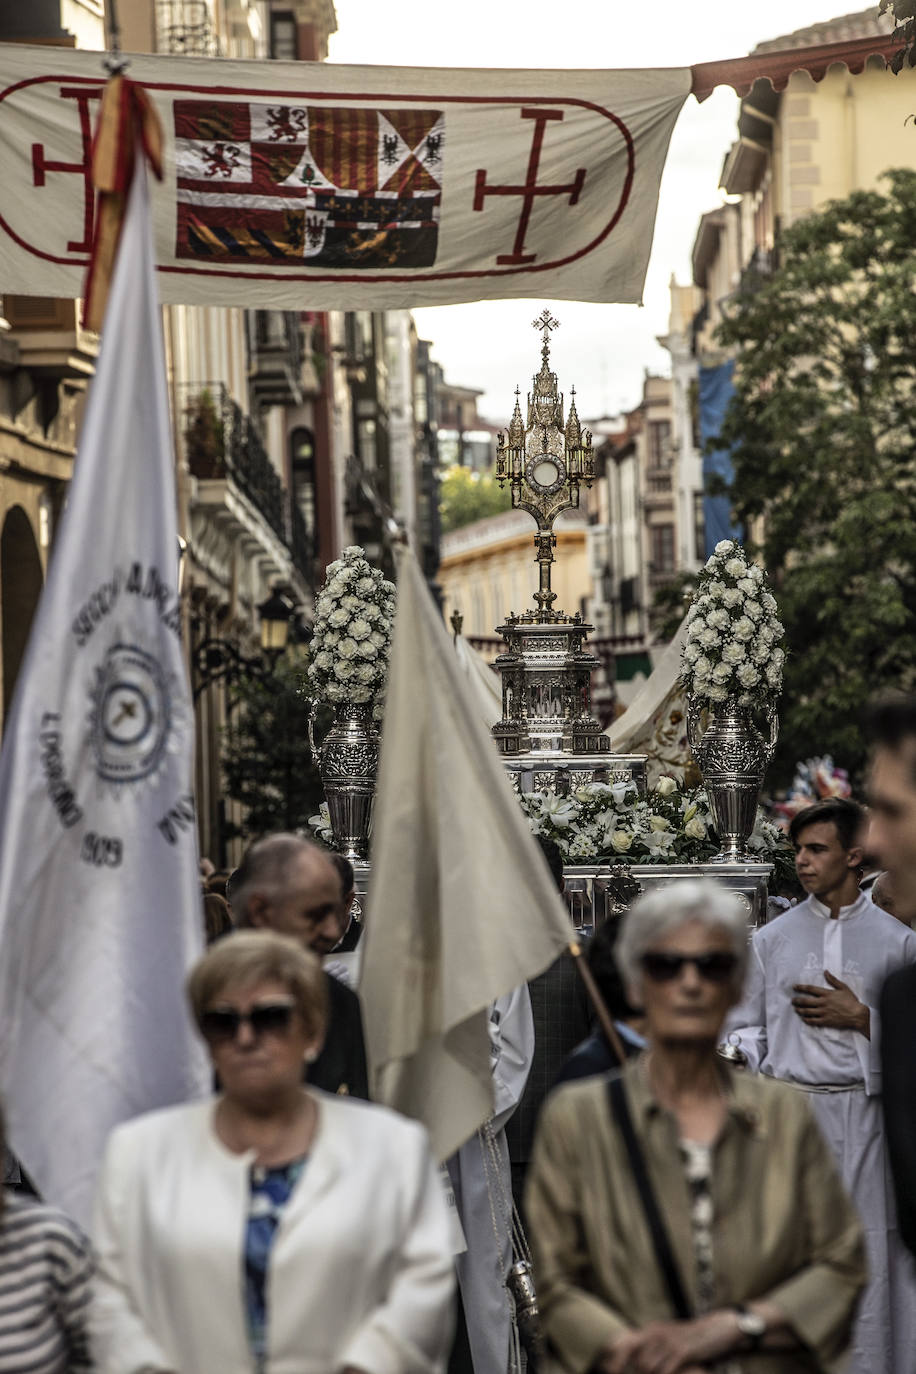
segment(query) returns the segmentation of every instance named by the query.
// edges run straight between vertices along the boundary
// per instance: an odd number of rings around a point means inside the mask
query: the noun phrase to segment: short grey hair
[[[250,898],[257,893],[274,901],[282,896],[293,863],[305,852],[330,861],[327,852],[314,842],[302,836],[287,832],[277,832],[253,842],[245,853],[239,866],[232,876],[232,912],[238,928],[247,928],[251,925],[248,909]]]
[[[721,930],[726,933],[737,960],[735,983],[738,990],[742,986],[748,960],[749,930],[746,912],[737,895],[711,879],[684,879],[642,894],[621,919],[621,927],[616,946],[616,959],[626,986],[639,986],[642,976],[641,957],[662,938],[690,921],[698,921],[711,930]]]

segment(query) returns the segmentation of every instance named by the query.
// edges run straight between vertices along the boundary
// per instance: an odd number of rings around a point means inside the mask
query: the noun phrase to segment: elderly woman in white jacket
[[[422,1128],[382,1108],[304,1088],[301,1067],[320,1049],[325,1021],[323,974],[317,960],[292,941],[268,931],[235,933],[211,948],[191,973],[188,988],[193,1014],[209,1048],[223,1091],[213,1099],[151,1113],[117,1128],[110,1138],[100,1183],[96,1223],[98,1275],[91,1320],[95,1359],[102,1374],[253,1374],[433,1374],[444,1367],[450,1342],[453,1281],[450,1228],[443,1190]]]

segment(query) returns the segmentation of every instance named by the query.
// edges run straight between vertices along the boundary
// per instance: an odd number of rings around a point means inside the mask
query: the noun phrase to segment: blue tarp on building
[[[733,393],[733,360],[714,367],[699,367],[699,415],[701,444],[704,448],[709,441],[718,438],[729,401]],[[704,495],[705,551],[707,557],[712,553],[717,542],[724,539],[742,539],[742,528],[732,522],[730,497]],[[712,474],[731,484],[733,471],[730,450],[724,448],[703,454],[704,487]]]

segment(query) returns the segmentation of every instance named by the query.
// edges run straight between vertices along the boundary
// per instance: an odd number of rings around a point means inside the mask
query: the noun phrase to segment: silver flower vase
[[[372,721],[372,706],[344,703],[336,708],[334,721],[320,746],[316,746],[314,735],[315,705],[311,710],[309,720],[309,738],[313,755],[317,762],[327,801],[336,851],[351,860],[367,858],[379,757],[379,734]]]
[[[722,863],[746,862],[753,857],[747,850],[747,841],[754,829],[760,791],[778,737],[778,716],[773,706],[766,709],[769,737],[765,737],[756,724],[751,711],[730,699],[714,712],[711,707],[706,730],[701,732],[700,724],[701,706],[694,698],[687,698],[688,737],[694,757],[703,777],[713,821],[721,848],[712,861]]]

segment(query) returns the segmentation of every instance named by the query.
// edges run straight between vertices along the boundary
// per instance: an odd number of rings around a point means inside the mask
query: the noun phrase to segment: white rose
[[[726,607],[731,608],[735,607],[742,599],[742,594],[735,588],[727,588],[723,594],[723,602]]]
[[[625,853],[631,848],[633,837],[629,831],[623,830],[616,830],[610,833],[610,844],[614,851],[618,853]]]
[[[658,780],[656,784],[655,790],[658,795],[664,797],[668,797],[678,790],[678,785],[675,779],[667,775],[662,775]]]
[[[727,560],[725,564],[725,571],[729,576],[737,579],[744,578],[747,574],[747,566],[743,559],[738,557],[734,557]]]
[[[748,616],[741,616],[733,626],[733,632],[739,640],[744,641],[751,639],[755,632],[755,627],[753,622]]]
[[[348,636],[342,639],[338,647],[337,651],[340,657],[344,659],[351,659],[356,656],[358,650],[358,646],[355,640]]]
[[[348,624],[350,617],[348,613],[341,605],[332,611],[328,617],[330,625],[340,628]]]
[[[738,679],[742,686],[747,687],[751,687],[758,683],[760,678],[759,670],[750,663],[743,663],[738,667],[737,672]]]
[[[701,840],[705,839],[707,834],[706,827],[702,821],[698,816],[694,815],[684,826],[684,834],[688,837],[695,840]]]
[[[720,683],[729,681],[733,674],[733,667],[727,662],[720,662],[714,668],[712,674],[713,681]]]
[[[734,541],[728,540],[722,540],[715,545],[714,554],[721,556],[731,553],[735,547]]]
[[[724,629],[728,627],[730,619],[726,610],[722,609],[717,609],[710,614],[707,619],[708,625],[716,629]]]
[[[737,664],[744,660],[746,655],[746,651],[744,645],[735,641],[731,641],[724,646],[722,653],[722,657],[725,663]]]

